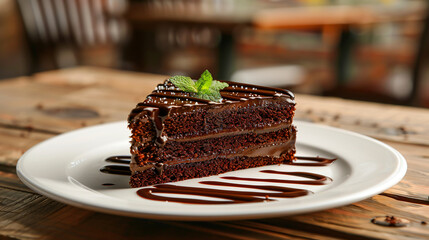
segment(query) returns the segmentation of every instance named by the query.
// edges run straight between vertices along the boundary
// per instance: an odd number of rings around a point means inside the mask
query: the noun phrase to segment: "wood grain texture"
[[[0,82],[0,239],[186,239],[429,239],[429,225],[421,224],[421,221],[429,222],[429,117],[429,110],[344,100],[336,98],[326,98],[302,95],[297,95],[297,110],[296,119],[328,125],[361,133],[378,139],[400,151],[407,160],[409,170],[402,181],[382,194],[350,205],[318,212],[288,217],[241,221],[199,222],[158,221],[117,216],[90,211],[70,206],[51,200],[28,189],[16,176],[15,165],[21,154],[39,142],[67,131],[104,122],[125,120],[128,112],[154,88],[156,84],[163,81],[167,76],[133,73],[86,67],[43,73],[35,76],[15,79]],[[383,227],[371,223],[372,217],[392,215],[410,220],[409,226],[400,228]]]
[[[89,125],[115,121],[125,120],[129,111],[140,101],[155,88],[156,84],[160,83],[167,78],[166,76],[120,72],[106,69],[91,71],[92,68],[80,68],[77,72],[72,69],[60,71],[54,74],[46,73],[39,74],[31,78],[22,78],[0,82],[0,126],[12,126],[18,128],[26,128],[51,133],[60,133]]]

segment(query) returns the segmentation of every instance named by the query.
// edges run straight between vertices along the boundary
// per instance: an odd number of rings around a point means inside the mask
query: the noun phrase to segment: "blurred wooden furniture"
[[[187,239],[364,239],[427,239],[429,235],[429,201],[428,197],[429,189],[429,110],[369,103],[347,100],[301,95],[297,95],[298,106],[296,119],[347,129],[376,138],[394,147],[404,155],[408,163],[408,171],[405,177],[400,183],[383,193],[350,205],[318,212],[274,219],[210,222],[187,222],[140,219],[111,215],[85,210],[57,202],[35,193],[24,185],[16,176],[15,167],[18,158],[27,150],[36,144],[59,134],[82,127],[107,122],[125,120],[129,111],[153,89],[155,85],[167,77],[159,75],[117,71],[98,68],[83,67],[79,68],[40,73],[31,77],[23,77],[0,82],[0,188],[0,239]],[[409,226],[398,228],[379,226],[370,222],[373,217],[386,215],[404,218],[410,221]]]
[[[429,75],[427,69],[429,65],[429,5],[426,9],[426,14],[423,23],[423,27],[421,35],[420,40],[417,45],[417,51],[413,71],[413,87],[410,100],[412,104],[417,105],[422,105],[429,108],[429,99],[426,92],[422,87],[424,84],[424,80],[429,80]]]
[[[118,67],[120,47],[124,41],[126,35],[127,27],[122,17],[127,7],[127,0],[110,1],[106,0],[36,0],[32,1],[22,0],[18,0],[17,3],[19,10],[21,21],[26,32],[26,41],[28,45],[30,70],[29,74],[45,70],[49,70],[80,65],[90,65],[110,67]]]
[[[20,18],[17,14],[17,8],[15,0],[2,0],[0,3],[0,69],[0,79],[10,78],[26,74],[27,73],[26,52],[24,38],[24,31],[20,22]]]
[[[425,8],[400,11],[381,11],[369,6],[334,6],[312,7],[294,7],[262,10],[257,12],[253,17],[252,23],[256,28],[268,31],[281,30],[320,31],[325,46],[333,46],[334,52],[332,59],[332,70],[335,74],[336,87],[326,93],[330,95],[334,95],[349,98],[365,99],[375,101],[409,105],[413,103],[417,105],[417,93],[421,78],[417,75],[422,67],[421,58],[422,52],[426,52],[427,38],[427,30],[423,32],[416,42],[416,48],[402,50],[399,45],[396,50],[377,49],[377,47],[356,49],[357,44],[356,29],[373,26],[379,24],[397,22],[401,23],[411,22],[418,26],[421,22],[425,29],[428,25],[429,5]],[[369,81],[374,83],[360,86],[345,86],[353,78],[351,69],[356,67],[356,62],[352,62],[358,57],[372,62],[380,62],[385,65],[393,59],[414,69],[410,82],[411,87],[406,97],[400,97],[392,96],[380,90],[374,81],[381,81],[386,76],[379,76],[372,79],[356,79],[362,82]]]
[[[184,72],[193,77],[198,78],[202,67],[208,68],[219,79],[229,80],[234,70],[235,58],[235,42],[233,34],[238,27],[250,24],[251,20],[251,12],[246,9],[245,3],[234,1],[194,1],[190,0],[170,1],[146,0],[142,1],[131,1],[126,17],[133,31],[133,37],[130,42],[128,54],[133,57],[132,63],[139,64],[134,68],[138,71],[143,71],[169,73],[177,73]]]

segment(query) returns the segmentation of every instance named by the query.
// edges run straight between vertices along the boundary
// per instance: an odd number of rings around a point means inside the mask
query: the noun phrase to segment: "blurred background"
[[[0,0],[0,80],[44,71],[77,66],[96,66],[134,71],[172,75],[181,74],[197,78],[205,69],[209,69],[217,79],[236,81],[291,89],[295,92],[422,107],[429,107],[429,64],[429,1],[423,0]]]

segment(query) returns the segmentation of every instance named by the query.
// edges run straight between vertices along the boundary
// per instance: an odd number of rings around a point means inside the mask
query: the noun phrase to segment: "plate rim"
[[[315,127],[344,134],[355,137],[361,138],[375,144],[379,145],[387,150],[395,156],[396,163],[396,167],[384,181],[372,187],[356,193],[347,195],[348,196],[328,203],[320,204],[309,209],[299,209],[295,211],[290,210],[265,213],[256,212],[254,213],[206,215],[190,214],[173,214],[169,213],[139,212],[119,207],[113,208],[72,199],[66,198],[57,192],[38,186],[33,179],[33,182],[30,176],[26,176],[24,169],[25,160],[34,150],[45,144],[49,144],[61,138],[87,131],[91,129],[103,128],[116,125],[123,125],[127,122],[122,121],[107,123],[86,127],[70,131],[50,138],[35,145],[24,153],[17,162],[16,170],[18,176],[23,183],[35,192],[57,201],[74,206],[90,210],[95,211],[118,215],[136,217],[164,220],[186,220],[197,221],[235,220],[244,219],[267,218],[294,215],[299,214],[313,212],[342,206],[363,200],[380,193],[395,185],[405,176],[407,169],[407,164],[405,159],[397,150],[385,143],[373,138],[354,132],[330,126],[306,122],[304,121],[294,120],[294,125]]]

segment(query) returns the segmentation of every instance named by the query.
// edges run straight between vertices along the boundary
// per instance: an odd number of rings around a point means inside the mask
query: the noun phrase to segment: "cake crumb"
[[[385,215],[387,216],[383,216],[375,217],[372,219],[371,218],[371,223],[372,223],[383,226],[396,227],[403,227],[408,225],[410,221],[406,219],[400,218],[393,216]]]
[[[25,129],[29,132],[33,131],[34,129],[35,128],[31,125],[27,125],[26,127],[25,125]]]
[[[389,223],[391,225],[395,225],[402,222],[401,221],[401,220],[393,216],[386,216],[385,221]]]
[[[38,103],[35,107],[37,108],[35,109],[42,110],[44,109],[44,105],[42,103]]]
[[[337,114],[333,116],[333,120],[336,121],[338,121],[340,118],[340,114]]]
[[[407,134],[407,131],[405,127],[404,126],[400,126],[399,125],[398,130],[404,134]]]

